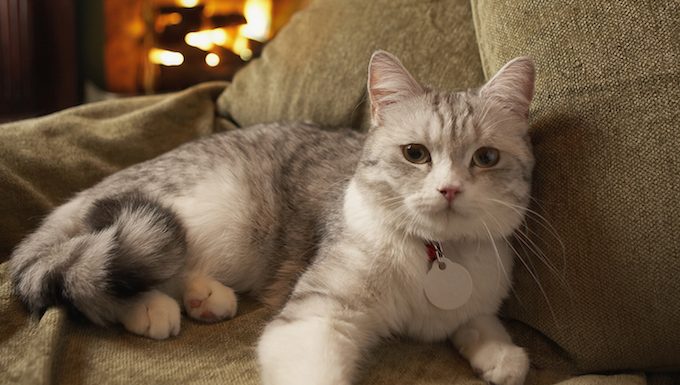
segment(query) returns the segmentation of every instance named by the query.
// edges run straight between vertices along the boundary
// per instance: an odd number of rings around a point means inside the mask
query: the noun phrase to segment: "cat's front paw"
[[[237,306],[237,299],[234,290],[211,278],[203,276],[197,276],[188,280],[186,284],[186,290],[184,294],[184,304],[186,313],[194,319],[206,322],[216,322],[224,319],[231,318],[236,314]]]
[[[179,305],[174,299],[163,293],[157,290],[153,290],[144,294],[134,303],[127,308],[119,317],[121,322],[127,330],[133,333],[155,339],[165,339],[169,337],[178,335],[180,328],[181,313]]]
[[[495,343],[490,343],[483,346],[471,357],[470,362],[474,370],[486,381],[492,384],[499,385],[523,385],[529,368],[529,359],[525,350],[517,346],[507,344]]]

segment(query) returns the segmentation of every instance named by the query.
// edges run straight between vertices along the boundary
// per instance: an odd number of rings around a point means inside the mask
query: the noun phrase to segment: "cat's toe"
[[[187,290],[184,295],[185,312],[192,318],[205,322],[215,322],[230,318],[235,315],[237,308],[237,299],[235,294],[232,289],[223,285],[219,282],[210,278],[204,277],[199,278],[193,278],[187,285]]]
[[[471,363],[474,369],[483,379],[489,383],[497,385],[523,385],[529,368],[529,360],[525,350],[517,346],[501,344],[493,346],[486,346],[477,353]]]
[[[165,339],[171,336],[175,336],[179,334],[181,321],[181,312],[179,306],[175,300],[163,293],[155,290],[146,293],[127,309],[120,317],[121,322],[127,330],[133,333],[155,339]]]

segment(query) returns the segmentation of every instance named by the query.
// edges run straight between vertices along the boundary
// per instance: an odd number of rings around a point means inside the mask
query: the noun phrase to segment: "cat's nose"
[[[460,188],[456,186],[446,186],[439,189],[438,190],[445,198],[448,202],[451,202],[460,191]]]

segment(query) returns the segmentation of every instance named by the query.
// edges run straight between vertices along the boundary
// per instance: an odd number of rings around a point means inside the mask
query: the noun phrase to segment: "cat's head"
[[[528,132],[528,112],[534,89],[534,65],[530,58],[518,58],[509,62],[482,88],[453,93],[434,91],[420,85],[393,55],[379,50],[373,55],[369,66],[368,91],[371,103],[372,125],[355,178],[361,193],[381,208],[387,223],[425,239],[444,240],[467,238],[490,239],[509,235],[520,225],[529,200],[531,175],[534,163]]]

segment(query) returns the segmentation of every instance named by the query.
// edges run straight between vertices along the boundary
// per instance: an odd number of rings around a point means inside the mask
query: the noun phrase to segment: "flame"
[[[232,40],[233,40],[231,36],[229,36],[226,30],[222,28],[218,28],[210,31],[211,41],[212,39],[213,44],[223,46],[227,44]]]
[[[199,0],[178,0],[177,3],[179,6],[187,8],[191,8],[195,7],[199,4]]]
[[[232,44],[233,38],[224,28],[218,28],[216,29],[205,30],[194,32],[190,32],[185,37],[185,41],[188,45],[196,47],[208,52],[214,45],[225,46],[229,46]]]
[[[153,48],[149,51],[148,56],[149,60],[153,63],[168,66],[176,66],[181,65],[184,61],[184,57],[181,53],[172,51],[165,50],[157,48]]]
[[[272,0],[247,0],[244,6],[244,16],[247,20],[247,24],[240,27],[240,34],[248,38],[262,42],[268,39],[271,26],[272,4]]]
[[[249,43],[248,38],[242,36],[238,36],[231,48],[232,51],[241,57],[242,60],[247,61],[252,57],[252,52],[249,47]]]
[[[238,27],[208,29],[195,32],[191,32],[185,35],[185,42],[189,45],[205,51],[210,51],[216,46],[225,47],[241,57],[245,61],[250,60],[253,54],[249,44],[249,39],[264,42],[270,37],[272,10],[272,0],[246,0],[243,9],[244,16],[247,23]],[[192,0],[182,0],[182,3],[187,2]],[[215,65],[220,64],[218,60]]]

